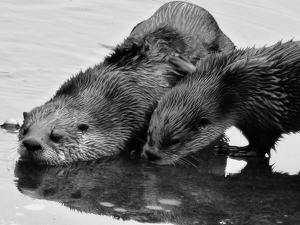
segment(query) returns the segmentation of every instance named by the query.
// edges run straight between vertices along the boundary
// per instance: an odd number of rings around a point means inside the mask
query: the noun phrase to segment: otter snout
[[[161,158],[157,153],[155,150],[153,150],[147,146],[145,146],[143,151],[142,156],[153,162],[161,159]]]
[[[26,150],[31,151],[37,151],[42,149],[42,147],[40,143],[36,139],[32,138],[28,139],[27,139],[23,141],[23,144],[26,149]]]

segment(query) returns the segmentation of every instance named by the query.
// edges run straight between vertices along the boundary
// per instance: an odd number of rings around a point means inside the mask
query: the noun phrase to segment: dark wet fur
[[[163,161],[173,157],[175,160],[182,156],[201,149],[220,136],[228,128],[233,125],[239,128],[247,138],[249,142],[248,148],[256,151],[257,155],[262,156],[269,154],[278,139],[284,133],[300,131],[300,43],[291,41],[286,43],[278,43],[271,47],[255,48],[249,48],[232,52],[228,54],[217,54],[208,56],[199,62],[197,71],[184,79],[161,99],[151,119],[147,144],[144,149],[150,155],[155,155]]]

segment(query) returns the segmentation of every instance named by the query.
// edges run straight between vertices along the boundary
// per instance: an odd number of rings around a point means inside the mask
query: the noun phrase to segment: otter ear
[[[29,115],[29,113],[28,112],[23,112],[23,117],[25,121],[28,117]]]
[[[82,132],[86,132],[89,128],[89,125],[87,124],[81,123],[83,124],[79,124],[77,125],[78,129]]]
[[[178,56],[169,56],[167,60],[168,62],[173,68],[177,73],[184,75],[192,73],[196,71],[196,67],[188,58],[181,55],[176,55]]]

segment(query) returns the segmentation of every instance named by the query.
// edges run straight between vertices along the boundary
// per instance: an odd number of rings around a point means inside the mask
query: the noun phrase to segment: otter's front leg
[[[236,146],[232,146],[226,145],[228,146],[216,146],[216,152],[221,155],[226,155],[234,157],[257,157],[258,155],[254,149],[250,146],[241,146],[243,147]]]
[[[242,132],[245,137],[239,137],[238,131],[233,132],[229,132],[229,129],[225,131],[225,135],[227,136],[228,144],[217,146],[216,150],[218,154],[231,156],[236,157],[265,157],[266,155],[270,155],[271,148],[274,148],[275,143],[280,136],[280,131],[277,132],[273,130],[271,131],[262,130],[258,131],[257,129],[246,129],[243,127],[239,126]],[[249,144],[245,146],[232,146],[237,143],[228,143],[232,137],[239,140],[245,138],[248,140]]]

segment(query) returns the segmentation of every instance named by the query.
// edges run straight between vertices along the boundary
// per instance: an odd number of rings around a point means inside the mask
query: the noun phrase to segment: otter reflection
[[[279,174],[273,174],[268,163],[268,159],[249,158],[247,165],[240,174],[225,177],[226,157],[214,156],[212,149],[208,149],[196,157],[201,158],[201,163],[194,162],[194,166],[176,167],[163,167],[145,162],[124,157],[110,159],[105,161],[85,162],[79,163],[70,167],[40,165],[22,161],[18,162],[15,169],[15,175],[18,179],[17,186],[20,192],[31,197],[59,202],[65,206],[80,212],[91,213],[99,215],[107,215],[117,218],[142,222],[167,222],[177,224],[241,224],[246,221],[250,224],[261,224],[262,219],[268,224],[282,223],[296,221],[297,211],[300,207],[300,176],[290,176]]]

